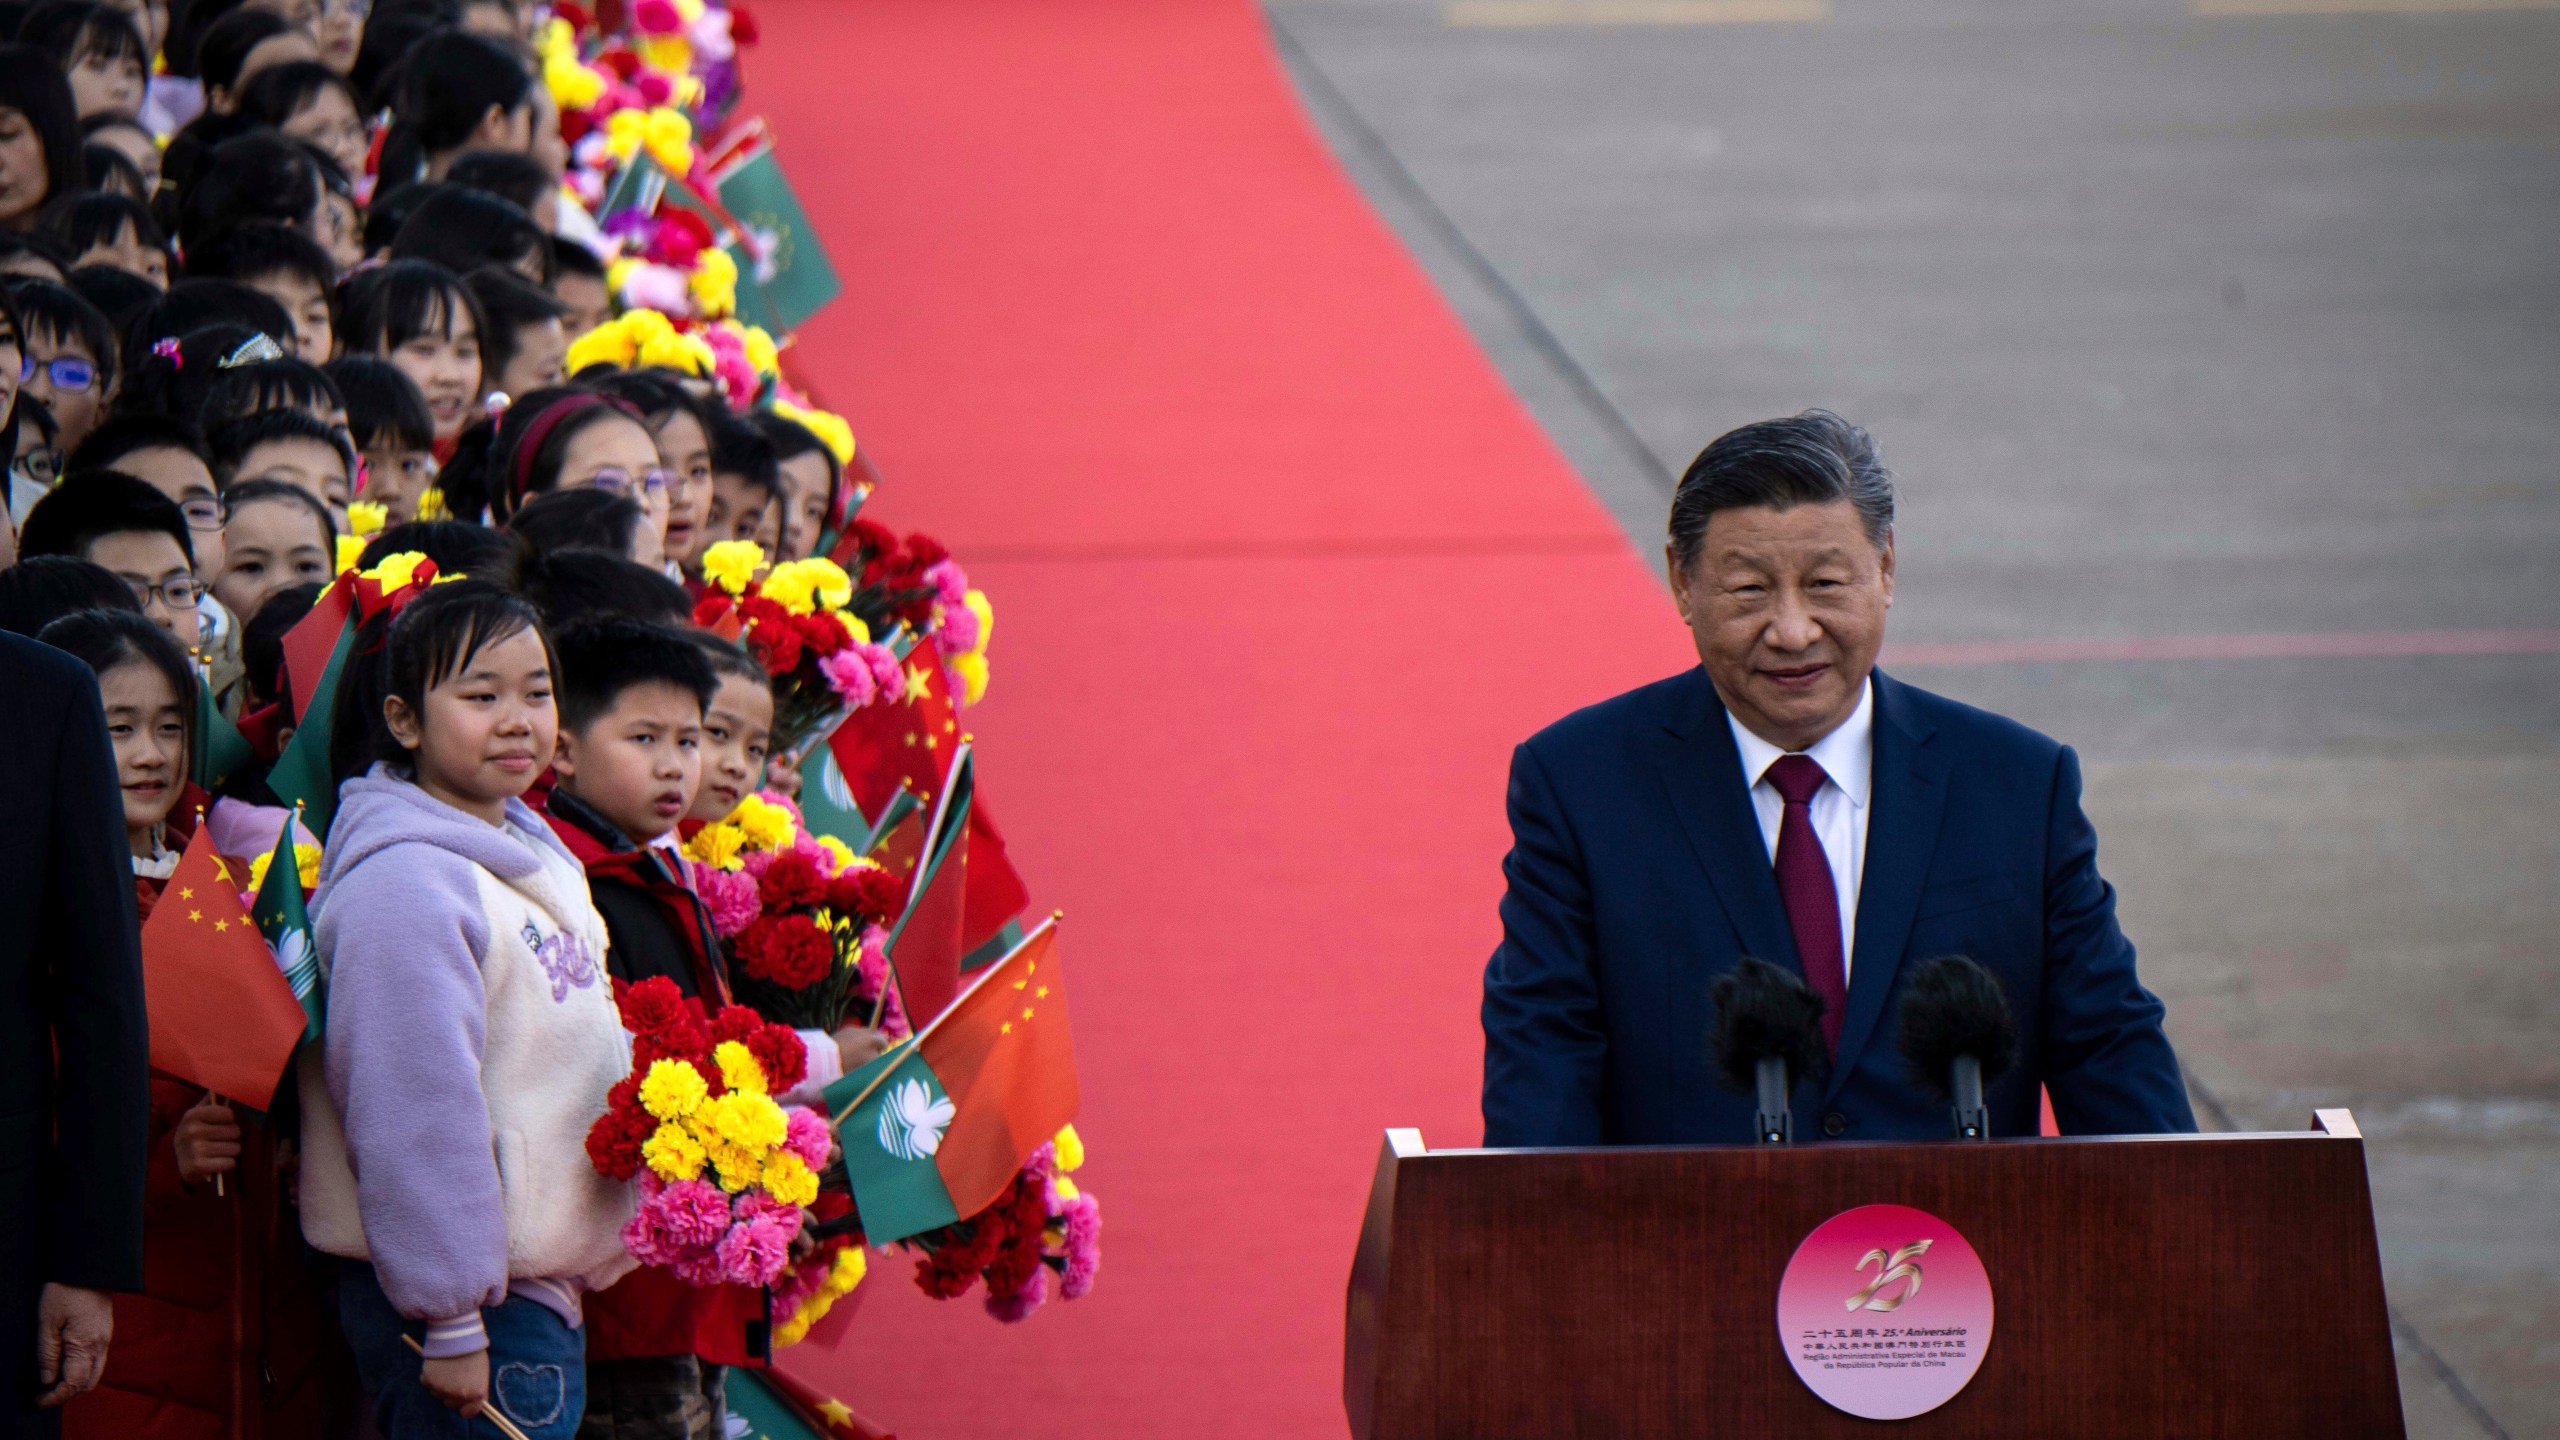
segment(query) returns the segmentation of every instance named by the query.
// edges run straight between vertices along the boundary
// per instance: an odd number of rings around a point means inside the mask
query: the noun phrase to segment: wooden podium
[[[1349,1286],[1344,1399],[1357,1440],[1475,1437],[1868,1437],[2247,1437],[2403,1437],[2404,1431],[2361,1140],[2348,1111],[2320,1111],[2311,1133],[1743,1147],[1427,1152],[1416,1130],[1386,1131]],[[1800,1241],[1833,1215],[1876,1202],[1918,1207],[1953,1225],[1978,1253],[1998,1311],[1987,1349],[1969,1385],[1933,1411],[1900,1421],[1861,1420],[1825,1404],[1795,1373],[1777,1328],[1778,1283]]]

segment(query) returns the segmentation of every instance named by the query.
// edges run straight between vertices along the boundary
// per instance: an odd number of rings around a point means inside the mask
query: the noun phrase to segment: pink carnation
[[[1013,1295],[1004,1296],[988,1295],[984,1303],[989,1314],[1002,1323],[1020,1323],[1038,1309],[1047,1300],[1048,1267],[1044,1264],[1034,1264],[1021,1286]]]
[[[716,1187],[697,1179],[670,1183],[653,1199],[643,1204],[644,1211],[654,1208],[658,1213],[657,1222],[671,1242],[691,1249],[716,1245],[731,1219],[728,1198]]]
[[[975,651],[978,647],[981,624],[977,612],[964,604],[944,604],[940,609],[940,625],[936,633],[936,645],[947,655],[957,656]]]
[[[903,694],[905,681],[903,668],[896,654],[887,645],[864,643],[850,647],[860,653],[872,669],[875,679],[882,693],[895,698]]]
[[[881,1033],[892,1039],[902,1038],[911,1031],[900,999],[894,987],[888,984],[888,966],[885,954],[886,932],[879,926],[866,928],[860,942],[857,964],[866,990],[875,997],[886,993],[880,1023]]]
[[[732,1226],[718,1244],[717,1251],[722,1277],[734,1284],[761,1287],[777,1279],[788,1262],[788,1248],[797,1226],[768,1211]]]
[[[698,1288],[708,1288],[723,1283],[724,1273],[722,1262],[714,1250],[705,1249],[688,1252],[673,1262],[669,1267],[680,1281]]]
[[[633,81],[636,90],[646,105],[653,107],[665,105],[674,93],[673,80],[663,72],[645,71]]]
[[[945,559],[927,567],[922,573],[922,580],[933,588],[940,603],[948,607],[959,608],[964,606],[968,583],[965,573],[955,561]]]
[[[787,1112],[786,1150],[798,1156],[812,1171],[824,1170],[831,1145],[831,1136],[826,1122],[814,1112],[806,1108],[794,1107]]]
[[[818,668],[832,689],[853,709],[869,704],[879,694],[879,680],[867,658],[860,653],[861,646],[849,646],[819,659]]]
[[[1082,1298],[1092,1287],[1099,1268],[1099,1205],[1095,1196],[1088,1192],[1080,1194],[1067,1208],[1065,1214],[1066,1259],[1061,1294],[1070,1300]]]
[[[698,862],[689,862],[696,888],[707,905],[717,934],[724,938],[737,936],[757,919],[761,912],[761,899],[756,876],[741,872],[718,871]]]
[[[672,0],[639,0],[631,12],[633,25],[645,34],[664,35],[675,34],[684,28],[681,12]]]

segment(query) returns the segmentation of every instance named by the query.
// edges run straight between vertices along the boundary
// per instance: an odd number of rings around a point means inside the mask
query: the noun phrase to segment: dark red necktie
[[[1817,762],[1803,755],[1784,755],[1770,766],[1765,777],[1785,802],[1774,864],[1776,879],[1808,985],[1825,1003],[1821,1026],[1828,1046],[1835,1056],[1846,1003],[1845,957],[1837,893],[1829,860],[1819,840],[1809,806],[1829,777]]]

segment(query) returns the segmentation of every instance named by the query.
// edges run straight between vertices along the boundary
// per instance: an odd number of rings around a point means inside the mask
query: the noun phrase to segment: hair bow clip
[[[169,361],[174,369],[183,370],[184,358],[181,342],[177,336],[159,338],[152,346],[152,354]]]
[[[253,363],[285,359],[283,350],[271,336],[260,331],[243,341],[217,362],[217,368],[227,370]]]

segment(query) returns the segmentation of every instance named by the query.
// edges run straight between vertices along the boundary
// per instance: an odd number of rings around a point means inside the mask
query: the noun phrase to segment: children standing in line
[[[344,1363],[298,1240],[294,1211],[282,1184],[275,1124],[246,1125],[232,1106],[192,1085],[154,1075],[145,1201],[145,1291],[115,1297],[116,1349],[99,1387],[63,1412],[67,1440],[112,1440],[204,1434],[251,1437],[320,1436],[351,1401],[331,1362]],[[204,794],[187,783],[197,713],[193,669],[174,639],[136,612],[90,610],[47,625],[40,638],[85,662],[97,675],[116,761],[141,918],[148,919],[197,824]]]
[[[324,1063],[303,1068],[306,1134],[300,1184],[306,1237],[345,1259],[338,1308],[381,1433],[390,1440],[459,1434],[455,1419],[494,1405],[533,1440],[568,1440],[585,1409],[584,1298],[633,1268],[618,1235],[634,1204],[628,1188],[599,1176],[585,1154],[584,1134],[629,1066],[629,1048],[601,962],[607,938],[577,862],[521,797],[551,760],[558,722],[551,649],[530,606],[485,581],[429,586],[388,623],[379,673],[340,692],[341,775],[370,755],[372,766],[343,783],[316,899],[316,935],[332,995]]]

